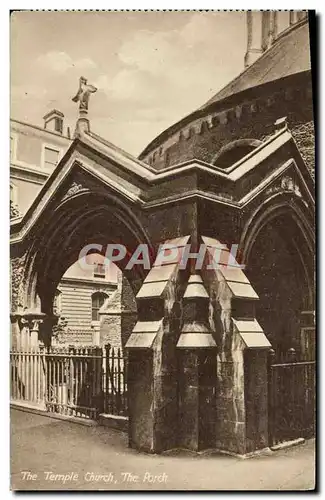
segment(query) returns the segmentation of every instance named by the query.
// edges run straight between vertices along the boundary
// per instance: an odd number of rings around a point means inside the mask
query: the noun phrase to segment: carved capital
[[[289,175],[287,175],[282,177],[279,181],[268,188],[266,192],[267,195],[271,195],[280,192],[289,192],[295,194],[297,197],[302,198],[302,194],[298,182],[294,178]]]
[[[29,330],[32,331],[39,331],[39,325],[43,323],[43,319],[31,319],[27,322],[29,323]]]
[[[46,315],[40,311],[32,309],[29,310],[27,309],[23,311],[15,315],[15,316],[18,320],[20,328],[28,328],[30,332],[35,331],[39,331],[39,325],[43,323],[43,322],[46,317]]]
[[[28,327],[29,327],[29,321],[27,319],[22,316],[17,316],[20,329],[22,329]]]

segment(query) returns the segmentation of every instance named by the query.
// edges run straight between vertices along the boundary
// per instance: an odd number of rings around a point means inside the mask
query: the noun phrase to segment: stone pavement
[[[142,454],[127,448],[127,434],[98,426],[90,427],[16,410],[11,410],[11,489],[17,490],[211,490],[309,490],[314,488],[314,478],[315,442],[311,440],[299,446],[275,452],[270,455],[244,459],[221,455],[198,456],[187,452],[159,455]]]

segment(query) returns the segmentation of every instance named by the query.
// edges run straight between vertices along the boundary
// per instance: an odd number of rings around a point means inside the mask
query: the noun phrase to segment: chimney
[[[43,117],[44,121],[44,129],[48,130],[52,132],[58,133],[62,135],[63,133],[63,124],[64,114],[61,112],[55,109],[53,109]]]
[[[273,11],[247,11],[246,15],[247,25],[247,50],[244,61],[245,67],[249,66],[259,58],[272,44],[277,35],[277,12]]]

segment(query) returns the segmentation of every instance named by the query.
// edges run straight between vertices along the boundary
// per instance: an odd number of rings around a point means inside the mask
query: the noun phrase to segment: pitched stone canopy
[[[239,209],[244,207],[263,193],[279,190],[289,192],[303,200],[307,208],[314,204],[314,184],[290,132],[285,126],[257,148],[226,170],[204,162],[195,160],[173,167],[165,171],[157,172],[149,166],[93,134],[85,133],[81,138],[75,139],[53,174],[45,184],[29,209],[22,219],[11,221],[11,242],[15,243],[23,240],[45,215],[47,211],[64,205],[79,196],[89,196],[95,193],[108,193],[117,200],[121,200],[129,206],[136,209],[134,214],[143,224],[143,241],[146,241],[144,226],[156,225],[148,214],[164,207],[172,207],[175,202],[201,203],[207,201]],[[168,234],[161,234],[162,227],[157,226],[154,241],[161,241],[178,236],[173,230]],[[183,219],[185,234],[191,233],[191,227],[185,225],[192,219],[187,211],[188,222]],[[281,176],[286,176],[286,182],[280,182]],[[155,233],[153,226],[151,234]]]

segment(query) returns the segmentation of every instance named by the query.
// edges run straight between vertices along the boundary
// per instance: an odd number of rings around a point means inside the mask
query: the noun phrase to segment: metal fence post
[[[275,361],[275,351],[272,349],[270,349],[268,359],[268,415],[269,437],[269,446],[272,446],[274,444],[275,430],[275,424],[274,420],[275,418],[274,403],[275,405],[274,396],[274,384],[275,386],[274,373],[272,367]]]

